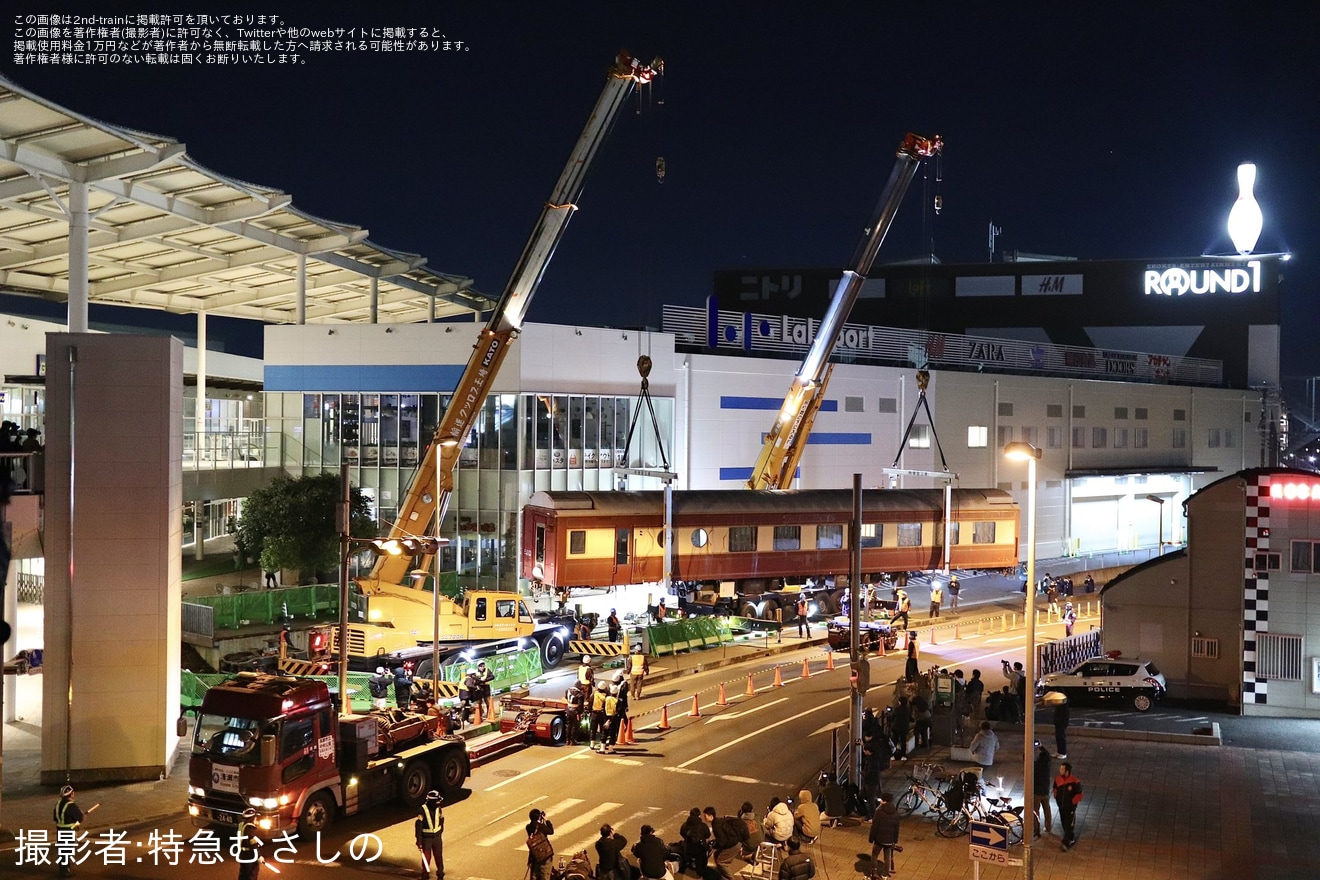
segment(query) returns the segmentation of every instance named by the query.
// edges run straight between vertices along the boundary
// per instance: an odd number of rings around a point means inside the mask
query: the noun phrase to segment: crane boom
[[[647,65],[622,52],[609,69],[606,84],[485,327],[481,330],[470,357],[431,442],[400,505],[396,522],[391,527],[390,538],[422,534],[433,521],[437,535],[452,491],[455,466],[511,344],[518,334],[535,292],[573,213],[596,154],[635,85],[648,83],[664,69],[660,58]],[[368,582],[394,585],[405,584],[413,560],[405,556],[381,556],[373,568]]]
[[[866,232],[836,289],[826,313],[787,394],[774,424],[769,432],[747,485],[751,489],[788,488],[801,458],[816,415],[822,402],[832,368],[829,359],[877,253],[891,225],[898,208],[923,158],[928,158],[942,153],[943,141],[939,136],[928,138],[909,133],[897,149],[895,165],[881,195]]]

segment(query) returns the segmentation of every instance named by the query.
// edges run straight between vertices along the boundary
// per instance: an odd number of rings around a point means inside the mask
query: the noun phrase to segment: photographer
[[[528,850],[528,867],[532,880],[551,880],[554,850],[547,837],[554,835],[554,827],[544,812],[538,809],[532,809],[529,813],[529,821],[526,827]]]
[[[890,795],[881,791],[879,798],[880,802],[873,817],[869,840],[873,844],[871,858],[873,876],[887,877],[894,873],[893,853],[902,849],[898,846],[900,826],[900,817]],[[883,853],[883,862],[877,861]]]

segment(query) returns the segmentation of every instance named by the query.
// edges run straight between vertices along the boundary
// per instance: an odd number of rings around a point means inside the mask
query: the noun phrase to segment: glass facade
[[[464,589],[516,589],[518,585],[519,517],[522,504],[537,490],[612,490],[621,487],[623,467],[662,469],[657,432],[672,466],[673,398],[651,398],[656,422],[640,397],[538,393],[503,393],[489,395],[475,423],[471,439],[460,455],[453,494],[439,534],[450,539],[441,561],[444,570],[455,570]],[[338,472],[341,460],[350,463],[350,480],[368,496],[382,531],[388,530],[450,396],[438,394],[332,393],[266,393],[267,457],[292,474]],[[659,479],[628,476],[628,489],[660,489]]]

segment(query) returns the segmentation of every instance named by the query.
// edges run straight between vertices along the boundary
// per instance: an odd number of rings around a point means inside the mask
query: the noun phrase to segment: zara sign
[[[1144,273],[1144,291],[1146,295],[1181,296],[1188,294],[1199,295],[1221,292],[1232,294],[1260,293],[1260,260],[1251,260],[1244,265],[1183,267],[1147,268]]]

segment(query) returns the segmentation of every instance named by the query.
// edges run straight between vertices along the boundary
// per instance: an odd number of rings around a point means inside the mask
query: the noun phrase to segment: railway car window
[[[995,544],[996,524],[993,520],[986,522],[974,522],[972,544]]]
[[[535,539],[535,562],[542,563],[545,561],[545,526],[539,524],[536,526]]]
[[[843,524],[824,524],[816,526],[816,549],[841,549],[843,545]]]
[[[777,551],[788,551],[801,549],[801,528],[797,526],[774,526],[773,549]]]
[[[897,543],[899,547],[917,547],[922,545],[922,523],[900,523],[897,527]]]
[[[580,555],[585,553],[586,547],[586,534],[585,530],[570,530],[569,535],[569,553],[575,555]]]
[[[729,527],[729,552],[755,552],[757,548],[757,527],[737,527]]]
[[[626,564],[629,559],[629,550],[630,530],[626,528],[618,528],[616,532],[615,550],[616,564]]]
[[[960,542],[960,523],[954,522],[949,524],[949,540],[950,546],[957,546]],[[936,538],[937,542],[943,538],[943,529],[941,528],[936,530],[937,534]]]
[[[692,545],[697,548],[703,548],[708,544],[709,538],[708,532],[704,529],[699,529],[692,530],[691,539]]]
[[[863,523],[861,529],[860,544],[861,548],[878,548],[883,546],[883,524],[875,523]]]

